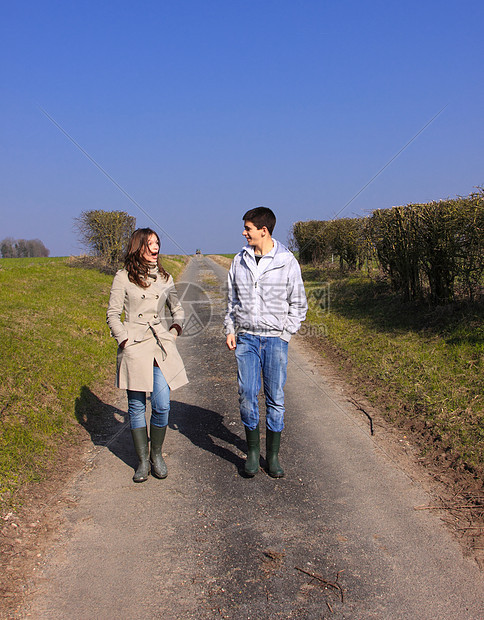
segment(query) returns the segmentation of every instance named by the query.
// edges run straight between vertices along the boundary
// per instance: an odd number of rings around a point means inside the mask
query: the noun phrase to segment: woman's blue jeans
[[[254,430],[259,423],[258,393],[261,387],[261,372],[263,380],[266,408],[266,424],[268,429],[274,432],[281,432],[284,427],[284,387],[287,375],[288,343],[278,337],[268,337],[242,333],[237,336],[237,346],[235,352],[238,368],[238,384],[240,411],[242,422],[250,430]]]
[[[163,427],[167,425],[168,421],[170,406],[170,390],[165,378],[158,366],[153,366],[153,390],[151,394],[151,424],[158,427]],[[146,413],[146,392],[127,390],[128,400],[128,411],[131,429],[141,428],[146,426],[145,411]]]

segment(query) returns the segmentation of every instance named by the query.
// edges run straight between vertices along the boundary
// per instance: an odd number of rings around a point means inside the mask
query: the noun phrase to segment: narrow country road
[[[226,270],[206,257],[194,257],[189,264],[182,280],[200,286],[180,286],[189,318],[188,335],[178,340],[191,383],[172,394],[172,411],[165,449],[169,475],[165,481],[152,478],[136,486],[131,480],[135,459],[126,420],[126,400],[122,393],[117,404],[120,431],[108,444],[95,450],[91,465],[68,489],[61,532],[40,571],[22,617],[51,620],[228,618],[232,619],[293,618],[452,620],[484,618],[483,578],[473,561],[466,559],[435,511],[416,511],[414,506],[432,503],[428,495],[385,455],[377,435],[371,438],[366,420],[356,415],[340,394],[333,393],[318,365],[296,337],[291,343],[286,396],[287,419],[280,455],[287,477],[274,481],[262,471],[252,480],[241,476],[245,450],[244,434],[239,418],[234,354],[226,350],[222,327]]]

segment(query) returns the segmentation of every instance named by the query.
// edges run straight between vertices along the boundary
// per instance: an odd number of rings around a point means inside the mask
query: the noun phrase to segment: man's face
[[[248,245],[253,246],[260,245],[262,238],[267,232],[266,226],[259,230],[251,221],[245,221],[244,229],[242,234],[246,238]]]

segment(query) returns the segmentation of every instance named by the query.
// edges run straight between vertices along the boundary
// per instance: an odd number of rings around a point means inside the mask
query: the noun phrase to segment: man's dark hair
[[[257,207],[246,212],[243,217],[244,222],[250,221],[255,225],[257,229],[261,229],[265,226],[270,234],[271,236],[276,223],[276,217],[272,210],[266,207]]]

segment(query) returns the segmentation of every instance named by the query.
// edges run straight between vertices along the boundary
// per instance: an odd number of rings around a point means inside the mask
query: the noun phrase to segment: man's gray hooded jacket
[[[228,276],[228,302],[224,324],[225,334],[244,332],[257,335],[280,337],[287,342],[298,330],[307,313],[307,302],[299,264],[293,254],[283,245],[274,239],[274,248],[257,262],[252,247],[247,246],[234,257]]]

